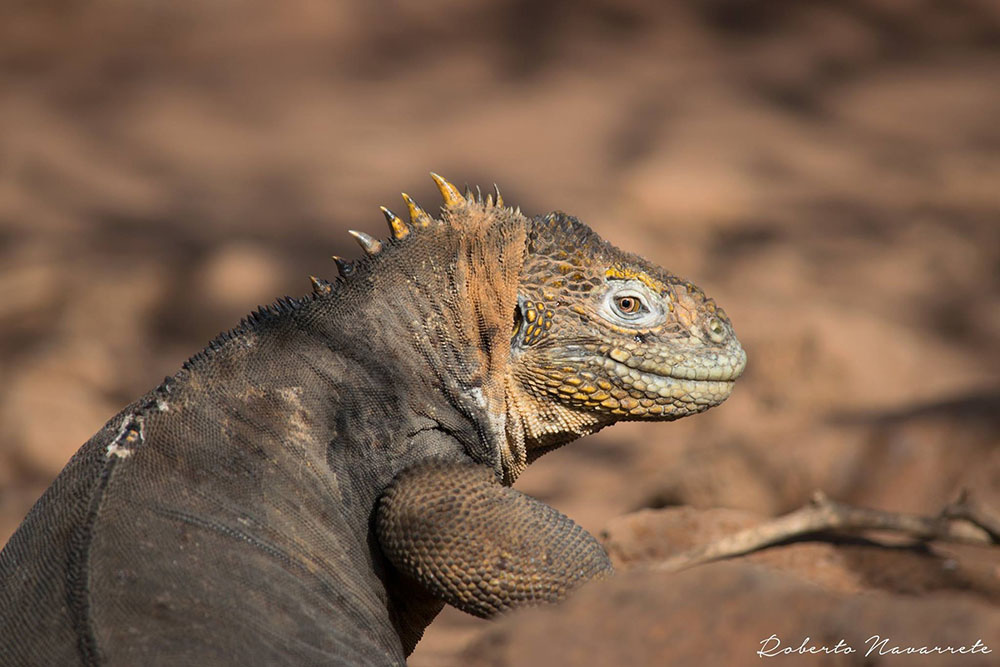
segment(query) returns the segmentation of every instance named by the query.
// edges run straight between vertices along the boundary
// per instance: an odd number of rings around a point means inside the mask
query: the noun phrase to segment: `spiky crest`
[[[385,207],[381,207],[392,232],[388,243],[400,242],[416,231],[436,225],[452,225],[468,233],[468,241],[473,251],[469,256],[477,256],[481,259],[465,268],[472,274],[490,264],[490,248],[480,236],[480,225],[492,223],[492,216],[462,214],[470,207],[496,208],[513,215],[514,209],[505,209],[498,188],[494,185],[496,197],[490,195],[483,199],[481,191],[474,195],[470,189],[468,198],[462,196],[454,185],[436,173],[430,173],[444,200],[441,219],[435,219],[406,194],[402,195],[408,209],[411,221],[409,225]],[[293,312],[309,301],[330,296],[337,290],[337,284],[311,275],[312,294],[301,299],[284,297],[267,306],[260,307],[243,318],[237,326],[216,336],[207,346],[184,363],[183,368],[189,371],[206,358],[213,355],[229,343],[255,330],[262,324],[282,315]],[[383,242],[363,232],[348,230],[369,257],[378,255],[384,248]],[[341,278],[345,279],[356,273],[360,262],[350,262],[338,256],[332,256]],[[491,295],[478,300],[482,302],[507,303],[510,299]],[[485,278],[469,280],[469,284],[487,285],[493,282]],[[501,282],[513,284],[513,276]],[[498,319],[503,314],[495,314]]]
[[[365,252],[369,255],[376,255],[382,248],[382,243],[364,232],[353,230],[348,230],[348,233],[353,236]]]
[[[454,208],[462,206],[466,203],[465,199],[457,188],[451,183],[436,173],[432,172],[430,174],[437,186],[442,196],[446,208]]]
[[[313,295],[297,299],[287,296],[279,298],[270,305],[261,306],[244,317],[236,327],[221,333],[211,340],[206,347],[189,358],[182,366],[182,371],[192,371],[199,364],[223,349],[227,344],[242,337],[255,330],[263,324],[277,318],[294,312],[311,300],[321,296],[320,292],[314,291]],[[325,281],[318,279],[322,286]]]
[[[410,218],[413,225],[420,227],[427,227],[433,222],[433,218],[428,214],[406,193],[402,193],[402,197],[407,205]]]
[[[398,240],[406,237],[411,231],[404,221],[397,216],[385,206],[380,207],[389,225],[391,234],[394,239]]]
[[[354,268],[351,263],[339,256],[333,255],[332,257],[337,267],[339,273],[342,278],[346,278],[353,272]]]
[[[333,287],[331,283],[315,276],[310,276],[310,281],[315,295],[326,295],[332,293]]]
[[[420,207],[407,193],[401,193],[407,206],[410,218],[409,225],[385,206],[380,207],[390,227],[390,242],[404,239],[417,229],[430,227],[433,223],[442,224],[455,221],[456,216],[450,215],[469,206],[478,206],[486,208],[503,208],[503,200],[498,188],[494,183],[495,197],[488,195],[485,200],[478,185],[474,193],[467,185],[465,196],[461,195],[457,187],[436,173],[431,172],[431,176],[440,191],[444,201],[442,218],[438,221]],[[363,232],[348,230],[368,256],[377,255],[382,249],[384,243]],[[338,260],[338,269],[345,278],[354,268]]]

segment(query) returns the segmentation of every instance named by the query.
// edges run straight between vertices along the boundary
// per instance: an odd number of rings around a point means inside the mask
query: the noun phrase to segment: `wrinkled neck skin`
[[[506,472],[505,483],[512,484],[528,465],[541,456],[581,437],[592,434],[613,423],[613,419],[598,413],[582,413],[555,402],[540,399],[526,390],[515,377],[508,377],[506,383],[506,424],[508,441],[512,451],[522,452],[523,457],[517,461],[517,467]]]
[[[533,438],[520,414],[525,405],[512,395],[509,382],[511,361],[510,328],[526,251],[527,219],[506,209],[490,209],[496,223],[483,227],[480,211],[460,209],[443,212],[446,224],[419,231],[420,238],[399,240],[359,265],[356,271],[325,300],[323,317],[317,320],[318,331],[334,349],[341,340],[365,341],[370,364],[390,359],[396,383],[406,388],[406,410],[425,420],[425,426],[455,439],[471,459],[491,467],[502,482],[511,484],[527,463]],[[412,451],[414,462],[427,453]]]

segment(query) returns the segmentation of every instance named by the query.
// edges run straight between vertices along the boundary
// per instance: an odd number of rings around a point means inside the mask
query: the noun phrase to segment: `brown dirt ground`
[[[405,5],[307,0],[221,3],[42,0],[5,4],[0,19],[0,543],[77,448],[125,403],[155,385],[212,337],[261,303],[307,291],[306,276],[334,274],[328,254],[356,255],[345,229],[383,230],[377,204],[393,205],[401,188],[429,205],[436,198],[426,172],[433,169],[461,183],[501,184],[507,200],[532,213],[562,208],[579,216],[607,238],[697,282],[727,309],[749,353],[749,369],[725,407],[675,424],[623,424],[543,458],[517,484],[606,538],[626,575],[593,587],[556,610],[531,610],[490,625],[448,609],[430,628],[410,664],[569,664],[747,662],[771,631],[825,638],[890,633],[902,643],[989,641],[1000,650],[1000,558],[977,549],[883,550],[860,544],[803,544],[675,576],[642,569],[697,534],[734,526],[793,509],[816,488],[839,500],[899,511],[932,513],[964,488],[1000,508],[1000,11],[990,0],[797,2],[507,1],[480,4],[433,0]]]

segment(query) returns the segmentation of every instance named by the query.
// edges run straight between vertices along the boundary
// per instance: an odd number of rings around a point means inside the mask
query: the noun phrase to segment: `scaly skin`
[[[446,202],[437,220],[406,196],[409,223],[384,209],[392,236],[384,241],[353,231],[366,255],[353,263],[337,258],[339,281],[313,280],[314,294],[259,310],[188,361],[180,372],[124,409],[79,450],[0,553],[0,654],[11,664],[294,664],[401,665],[444,603],[484,617],[525,605],[559,600],[580,583],[612,573],[601,544],[558,511],[509,487],[530,461],[556,447],[621,420],[671,420],[705,410],[726,400],[746,361],[726,315],[691,284],[604,242],[586,226],[561,212],[530,219],[492,197],[462,196],[449,182],[434,176]]]
[[[524,230],[524,262],[516,285],[509,353],[495,369],[502,376],[504,416],[491,415],[491,430],[506,433],[497,477],[508,485],[537,457],[579,437],[622,420],[672,420],[701,412],[725,401],[746,364],[746,356],[725,313],[697,287],[636,256],[615,249],[575,218],[556,212],[530,220],[483,197],[461,196],[452,185],[434,174],[445,201],[443,224],[487,230],[513,213],[513,223]],[[526,604],[561,599],[571,588],[588,579],[609,575],[612,567],[599,544],[568,519],[544,505],[489,482],[472,469],[436,464],[412,468],[398,477],[380,504],[378,533],[389,561],[442,599],[470,613],[485,617]],[[413,218],[425,227],[435,224],[407,198]],[[393,234],[410,233],[399,219],[387,212]],[[475,498],[471,508],[456,502],[456,498]]]

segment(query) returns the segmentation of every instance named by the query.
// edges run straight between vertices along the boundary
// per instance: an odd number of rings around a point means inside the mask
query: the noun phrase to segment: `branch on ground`
[[[965,490],[955,502],[948,505],[936,516],[923,516],[855,507],[832,500],[818,490],[808,504],[788,514],[707,544],[675,555],[654,565],[653,569],[659,571],[677,571],[713,561],[751,553],[781,543],[826,532],[854,533],[873,530],[894,532],[922,541],[939,541],[986,546],[1000,545],[1000,518],[972,500]]]

